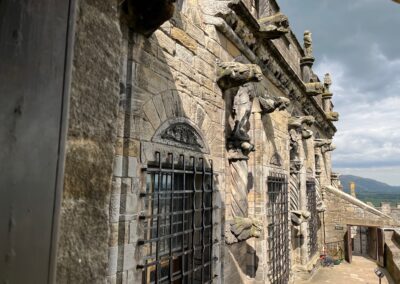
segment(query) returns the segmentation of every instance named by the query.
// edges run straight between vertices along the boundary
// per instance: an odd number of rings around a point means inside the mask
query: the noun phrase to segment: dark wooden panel
[[[26,0],[0,0],[0,7],[0,222],[0,283],[47,283],[52,281],[51,270],[54,260],[52,246],[54,238],[55,218],[59,209],[57,205],[61,190],[65,129],[66,125],[65,118],[68,89],[68,48],[72,0],[42,0],[38,1]]]

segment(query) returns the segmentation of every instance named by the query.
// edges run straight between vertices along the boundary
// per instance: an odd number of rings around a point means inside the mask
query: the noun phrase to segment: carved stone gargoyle
[[[306,127],[311,127],[315,122],[315,118],[312,116],[295,116],[297,117],[293,117],[289,118],[289,129],[294,129],[301,132],[303,140],[304,139],[309,139],[313,134],[313,132]]]
[[[126,17],[127,21],[129,27],[136,32],[144,35],[148,37],[164,23],[172,17],[174,13],[176,0],[147,0],[143,1],[133,0],[124,0],[121,5],[123,11]]]
[[[332,145],[332,140],[330,139],[315,139],[314,142],[314,147],[317,148],[321,148],[321,152],[324,153],[331,151],[334,151],[336,148],[336,146]]]
[[[327,119],[330,121],[338,121],[339,119],[339,113],[337,112],[326,112],[325,114]]]
[[[324,91],[324,85],[320,82],[312,82],[308,83],[305,83],[306,89],[307,94],[310,96],[316,96],[322,94]]]
[[[237,62],[217,62],[218,67],[217,72],[217,82],[219,86],[222,90],[225,90],[236,87],[239,87],[249,82],[257,82],[261,81],[263,76],[261,69],[258,65],[254,64],[245,64]]]
[[[301,224],[301,223],[305,222],[310,218],[311,214],[309,211],[301,210],[297,210],[295,211],[291,211],[291,221],[293,226],[300,226]]]
[[[265,96],[258,96],[259,100],[262,111],[262,113],[271,113],[277,110],[281,111],[286,110],[290,103],[290,100],[284,97],[274,97],[267,95]]]
[[[253,237],[258,238],[261,236],[262,228],[262,222],[253,218],[239,217],[235,217],[233,221],[229,224],[227,226],[225,233],[226,234],[225,239],[227,244],[231,244],[246,240]]]
[[[266,39],[275,39],[279,38],[285,34],[289,32],[289,23],[288,18],[289,17],[279,12],[271,16],[262,18],[258,20],[259,26],[260,24],[260,29],[259,33],[261,38]]]

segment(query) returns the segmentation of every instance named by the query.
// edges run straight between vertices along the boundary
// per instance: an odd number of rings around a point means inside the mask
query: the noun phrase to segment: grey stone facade
[[[271,217],[269,204],[273,203],[267,182],[272,173],[284,176],[289,188],[287,208],[282,214],[286,219],[285,240],[281,245],[289,248],[289,257],[283,260],[290,268],[289,282],[308,275],[314,268],[323,244],[323,227],[333,225],[339,217],[331,216],[323,223],[322,216],[343,199],[323,189],[332,185],[331,164],[332,139],[336,129],[332,122],[337,120],[338,114],[334,112],[329,87],[332,82],[328,75],[322,83],[312,69],[313,62],[311,33],[305,36],[305,51],[289,28],[287,18],[279,12],[279,5],[273,0],[254,1],[220,0],[205,0],[149,1],[148,5],[161,5],[162,17],[155,12],[148,25],[144,24],[150,10],[141,10],[147,4],[138,4],[131,0],[106,2],[83,0],[78,3],[72,81],[72,92],[58,260],[57,283],[142,283],[144,275],[152,272],[143,270],[143,261],[146,251],[140,243],[145,237],[144,216],[146,207],[141,194],[147,189],[146,172],[149,165],[156,160],[156,153],[166,156],[170,153],[212,161],[213,168],[212,219],[212,283],[273,283],[270,232]],[[315,184],[317,211],[309,212],[307,181]],[[310,214],[314,214],[318,224],[316,239],[310,239]],[[311,241],[317,243],[317,252],[310,254],[308,245]]]

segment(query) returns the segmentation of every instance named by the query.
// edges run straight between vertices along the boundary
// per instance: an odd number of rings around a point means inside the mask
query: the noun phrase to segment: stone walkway
[[[342,264],[329,268],[321,267],[319,271],[314,275],[312,279],[306,282],[294,282],[297,284],[316,283],[321,284],[325,283],[334,284],[378,284],[379,282],[378,277],[375,275],[374,270],[377,266],[375,261],[365,257],[359,256],[353,256],[353,261],[351,265],[344,261]],[[382,269],[386,276],[382,280],[381,284],[396,284],[390,277],[386,270]]]

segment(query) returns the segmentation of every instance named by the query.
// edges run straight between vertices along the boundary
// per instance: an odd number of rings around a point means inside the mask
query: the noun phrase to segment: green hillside
[[[355,182],[356,186],[356,194],[359,199],[365,202],[372,202],[376,206],[380,206],[380,202],[389,202],[395,205],[399,202],[400,203],[400,186],[391,186],[385,183],[380,182],[372,179],[366,178],[350,175],[342,175],[340,178],[342,184],[345,192],[350,193],[349,182]]]

